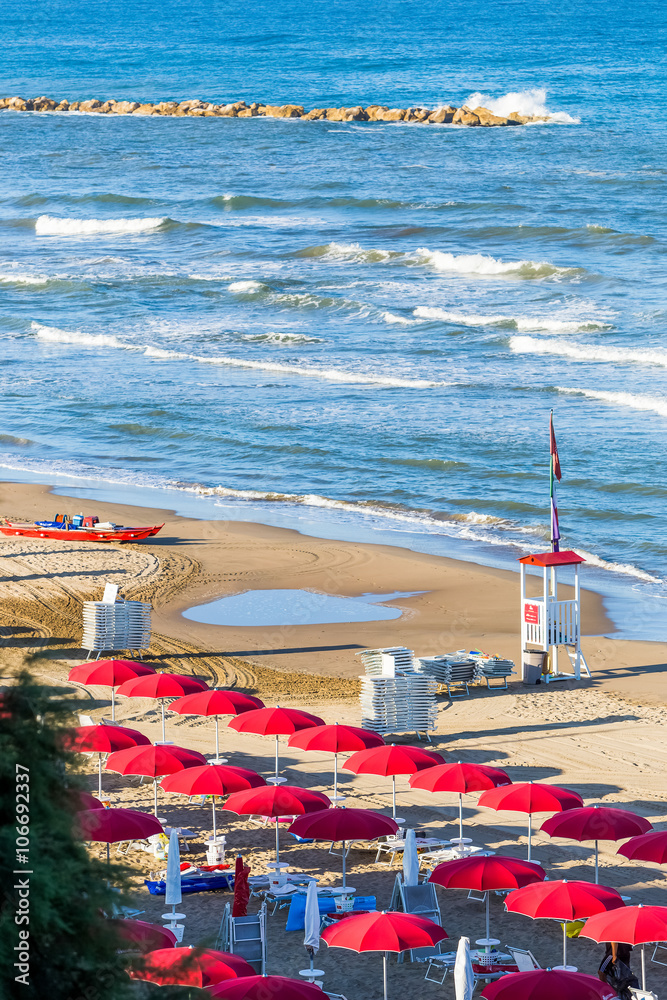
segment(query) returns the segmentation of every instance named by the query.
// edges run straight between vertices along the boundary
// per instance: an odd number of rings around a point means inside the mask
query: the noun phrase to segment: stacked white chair
[[[434,678],[440,687],[445,687],[449,698],[461,697],[469,694],[469,686],[478,678],[478,669],[476,661],[458,652],[441,656],[429,657],[423,657],[416,661],[416,669]],[[458,694],[452,693],[452,689],[460,689]]]
[[[88,654],[115,651],[141,651],[149,649],[151,638],[151,605],[145,602],[117,600],[113,604],[102,601],[91,601],[83,603],[83,626],[82,649],[88,650]]]
[[[437,707],[436,700],[437,682],[431,677],[415,672],[414,653],[404,647],[389,647],[382,649],[363,651],[360,655],[366,671],[361,678],[361,703],[362,727],[383,735],[411,732],[426,734],[437,727]]]
[[[477,666],[477,678],[486,682],[488,688],[492,688],[491,681],[496,680],[502,682],[495,686],[500,689],[507,689],[507,678],[515,672],[515,665],[514,661],[493,656],[487,656],[481,653],[471,652],[471,657],[475,662]]]

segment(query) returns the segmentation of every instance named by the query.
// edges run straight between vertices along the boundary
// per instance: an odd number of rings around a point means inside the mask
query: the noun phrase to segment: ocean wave
[[[475,92],[468,97],[465,104],[472,109],[482,106],[500,117],[506,117],[514,112],[527,116],[548,116],[551,121],[556,123],[579,124],[581,119],[570,116],[567,112],[552,112],[546,108],[547,92],[545,88],[532,88],[518,92],[510,92],[498,98],[494,98],[480,92]]]
[[[285,345],[322,343],[322,339],[304,334],[283,332],[269,332],[271,333],[253,334],[243,334],[238,338],[247,342]]]
[[[381,313],[383,321],[391,325],[413,325],[419,321],[417,319],[413,319],[386,311]],[[415,309],[415,315],[417,315],[417,311]]]
[[[128,234],[146,232],[155,230],[165,225],[170,221],[168,217],[139,218],[129,219],[80,219],[60,218],[42,214],[35,222],[35,235],[91,235],[114,234]]]
[[[562,277],[567,276],[574,277],[585,273],[581,268],[565,268],[546,262],[538,262],[530,260],[503,261],[486,254],[454,254],[420,247],[417,252],[422,258],[424,263],[430,264],[438,270],[466,274],[474,274],[484,276],[508,275],[528,279],[534,279],[557,276]]]
[[[578,395],[608,403],[615,406],[621,406],[639,410],[654,412],[667,418],[667,399],[645,394],[633,394],[629,393],[599,390],[590,390],[557,386],[557,390],[562,393],[572,395]]]
[[[373,248],[364,248],[359,243],[345,244],[333,242],[327,244],[308,247],[295,252],[294,256],[299,258],[318,257],[326,257],[334,259],[344,259],[361,262],[378,263],[393,258],[402,257],[406,255],[399,251],[389,251]]]
[[[26,272],[12,271],[11,269],[5,272],[0,272],[0,284],[6,284],[29,285],[42,285],[48,283],[50,279],[47,275],[33,274]]]
[[[244,294],[262,292],[268,290],[268,286],[259,281],[253,280],[242,280],[240,281],[235,281],[228,285],[228,291],[238,294]]]
[[[1,433],[0,436],[0,445],[21,446],[29,446],[35,443],[29,439],[21,437],[17,437],[11,434]]]
[[[147,357],[166,360],[182,360],[225,367],[273,372],[286,375],[307,377],[342,383],[368,385],[379,387],[432,388],[452,385],[448,382],[375,374],[359,373],[332,368],[317,368],[266,361],[236,358],[225,356],[204,356],[158,348],[151,345],[144,345],[122,342],[112,335],[99,335],[76,331],[65,331],[33,322],[30,327],[39,339],[49,342],[94,347],[103,347],[139,351]]]
[[[633,577],[644,582],[665,586],[667,581],[649,573],[629,563],[618,563],[606,560],[594,554],[582,549],[577,548],[575,551],[586,560],[588,564],[612,573]]]
[[[519,330],[542,330],[554,333],[582,332],[588,330],[604,330],[613,328],[611,324],[592,319],[568,320],[562,320],[544,317],[470,314],[444,310],[440,308],[422,306],[414,309],[414,315],[422,319],[440,320],[459,325],[476,327],[481,326],[497,326]]]
[[[576,361],[593,362],[639,363],[654,366],[667,367],[667,351],[663,349],[648,349],[576,344],[561,340],[546,340],[526,336],[510,338],[509,347],[515,353],[554,355],[565,357]]]

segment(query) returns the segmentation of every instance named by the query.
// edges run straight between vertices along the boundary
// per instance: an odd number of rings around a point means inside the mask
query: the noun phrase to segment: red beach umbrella
[[[279,735],[291,735],[301,730],[324,725],[324,720],[318,717],[296,709],[283,708],[276,706],[245,712],[230,721],[229,727],[239,732],[253,733],[260,735],[275,735],[275,778],[279,776]]]
[[[146,953],[141,963],[129,971],[130,978],[149,981],[159,985],[184,985],[202,988],[219,983],[225,980],[255,975],[255,971],[251,965],[239,956],[210,949],[195,949],[187,947],[177,947],[156,950]]]
[[[74,789],[71,796],[74,806],[76,812],[80,812],[90,810],[100,810],[106,808],[99,799],[87,792],[79,791]]]
[[[635,836],[619,848],[617,852],[630,860],[638,860],[664,864],[667,860],[667,830],[653,830],[640,836]]]
[[[137,951],[145,952],[157,949],[174,948],[177,943],[177,938],[167,927],[135,919],[116,918],[109,920],[109,925],[116,929],[120,937],[132,947],[127,949]]]
[[[328,808],[330,801],[328,797],[322,793],[310,791],[295,786],[283,785],[268,785],[263,787],[231,794],[223,808],[241,815],[257,815],[277,818],[282,816],[299,815]],[[276,820],[276,862],[279,862],[279,825]]]
[[[167,792],[191,795],[212,795],[213,838],[215,843],[217,837],[215,795],[223,796],[235,792],[266,785],[266,780],[252,770],[228,765],[208,764],[202,766],[192,767],[167,775],[161,783],[162,789]]]
[[[232,912],[232,917],[242,916],[246,916],[250,892],[248,879],[250,871],[250,867],[244,864],[242,856],[238,855],[236,859],[235,867],[234,888],[234,896]]]
[[[667,941],[667,906],[645,906],[640,904],[635,906],[628,906],[597,914],[588,919],[579,935],[600,942],[614,941],[635,945],[641,944],[642,980],[642,989],[646,991],[645,960],[645,943]]]
[[[299,836],[325,840],[332,842],[342,841],[343,846],[342,859],[343,888],[346,886],[346,841],[360,839],[369,840],[385,835],[395,835],[398,829],[397,824],[391,819],[371,810],[361,809],[336,808],[323,810],[302,815],[290,826],[289,831]]]
[[[206,759],[200,753],[176,746],[151,745],[147,747],[134,747],[112,753],[106,761],[106,769],[122,774],[140,775],[154,778],[154,812],[157,817],[157,778],[178,771],[206,763]]]
[[[209,996],[223,1000],[314,1000],[324,1000],[325,995],[320,988],[310,983],[298,981],[286,977],[254,975],[235,980],[228,980],[208,989]]]
[[[611,888],[582,881],[559,880],[543,882],[521,888],[509,894],[505,903],[506,909],[510,912],[522,913],[533,918],[550,918],[563,922],[563,969],[567,972],[567,945],[566,922],[575,920],[586,919],[598,913],[625,906],[619,892]]]
[[[486,940],[490,940],[490,928],[489,895],[490,891],[514,889],[543,881],[546,877],[545,870],[535,863],[504,856],[473,856],[466,858],[449,861],[439,864],[430,875],[429,881],[447,888],[459,888],[486,892]]]
[[[427,790],[433,792],[453,792],[459,794],[459,836],[463,840],[463,794],[490,789],[496,787],[511,784],[511,780],[504,770],[481,765],[458,762],[454,763],[438,765],[410,776],[409,783],[412,788]]]
[[[531,861],[532,845],[532,814],[542,812],[559,812],[575,808],[583,805],[583,800],[579,794],[557,786],[534,782],[523,782],[495,788],[482,793],[478,804],[499,811],[514,811],[528,814],[528,860]]]
[[[107,843],[107,860],[109,861],[109,844],[136,839],[144,839],[152,835],[162,833],[164,829],[156,817],[139,811],[119,808],[95,809],[82,811],[77,814],[77,822],[80,834],[84,840]]]
[[[78,727],[73,731],[70,745],[73,750],[83,753],[90,752],[98,752],[98,795],[102,796],[102,755],[119,750],[139,745],[150,745],[150,741],[147,737],[135,730],[119,726],[109,725],[93,725],[95,726]]]
[[[154,673],[150,676],[140,677],[126,681],[118,689],[119,696],[150,698],[160,700],[162,713],[162,740],[165,741],[165,708],[164,699],[169,697],[178,698],[184,695],[206,690],[208,686],[205,682],[189,675],[185,675],[166,673]]]
[[[338,800],[337,789],[338,755],[341,752],[352,752],[384,745],[384,739],[377,734],[364,729],[336,723],[332,725],[324,725],[297,732],[288,739],[288,746],[310,751],[317,751],[333,753],[334,757],[334,802]]]
[[[551,837],[561,837],[579,841],[595,841],[595,882],[598,883],[598,841],[603,840],[615,841],[645,833],[653,827],[649,821],[628,810],[614,807],[594,806],[569,810],[563,814],[551,817],[540,828]]]
[[[146,676],[155,672],[155,668],[143,663],[126,660],[109,659],[84,663],[71,669],[68,675],[68,680],[90,685],[107,686],[111,688],[112,721],[115,721],[115,705],[114,688],[127,681],[140,676]]]
[[[412,914],[399,912],[374,913],[354,915],[324,929],[321,936],[328,946],[348,949],[359,953],[373,951],[383,951],[383,972],[384,1000],[387,1000],[387,952],[399,953],[403,951],[424,947],[431,947],[448,937],[444,929],[433,921]]]
[[[342,767],[355,773],[366,773],[392,777],[392,817],[396,820],[396,774],[411,774],[445,763],[444,758],[438,753],[409,746],[385,745],[359,751],[351,756]]]
[[[190,694],[176,700],[169,706],[169,710],[183,715],[198,715],[215,718],[216,746],[216,759],[220,758],[219,745],[219,716],[236,715],[264,707],[264,703],[260,699],[235,690],[210,689],[205,691]]]
[[[517,973],[505,976],[484,988],[481,995],[486,1000],[565,1000],[617,1000],[616,992],[594,976],[556,970],[535,970],[530,972]]]

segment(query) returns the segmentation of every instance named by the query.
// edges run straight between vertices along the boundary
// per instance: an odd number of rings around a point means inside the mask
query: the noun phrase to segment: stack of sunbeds
[[[362,726],[381,735],[396,734],[406,732],[427,733],[436,729],[437,707],[435,698],[437,683],[434,679],[416,671],[413,652],[404,647],[388,647],[383,649],[365,650],[360,654],[366,673],[361,678],[361,701]]]
[[[106,603],[102,601],[83,602],[83,627],[82,648],[88,651],[89,656],[92,652],[115,651],[137,651],[146,650],[150,647],[151,633],[151,605],[143,602],[118,600],[114,603]]]

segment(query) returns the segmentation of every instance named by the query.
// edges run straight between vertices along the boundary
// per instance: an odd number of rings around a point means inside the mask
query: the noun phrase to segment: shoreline
[[[154,602],[153,629],[163,658],[196,656],[227,673],[246,669],[283,678],[291,690],[319,678],[324,696],[329,682],[332,696],[352,696],[361,670],[355,651],[379,646],[406,645],[421,656],[475,646],[514,659],[520,674],[518,574],[373,542],[347,542],[308,536],[294,530],[251,522],[192,519],[164,509],[136,507],[93,500],[82,505],[106,518],[133,523],[167,523],[159,536],[141,543],[120,545],[57,543],[2,538],[0,544],[8,572],[2,574],[3,613],[38,622],[40,613],[54,626],[66,605],[70,617],[69,654],[83,661],[84,653],[71,648],[82,599],[99,599],[106,578],[121,583],[121,593]],[[304,589],[352,598],[366,594],[422,591],[415,596],[382,602],[402,610],[401,618],[385,621],[273,627],[201,625],[181,616],[188,608],[248,589]],[[667,644],[608,637],[612,627],[599,594],[582,589],[583,649],[594,677],[580,685],[599,688],[641,701],[667,704]],[[11,517],[45,517],[54,505],[54,486],[0,483],[0,510]],[[58,509],[79,508],[82,500],[58,486]],[[15,551],[22,553],[27,578],[43,577],[39,586],[22,579]],[[558,689],[573,686],[573,682],[560,682]]]

